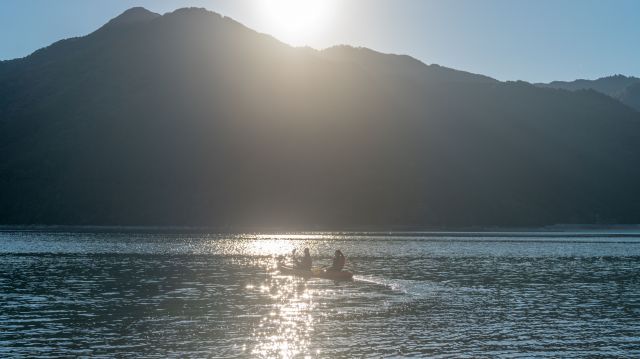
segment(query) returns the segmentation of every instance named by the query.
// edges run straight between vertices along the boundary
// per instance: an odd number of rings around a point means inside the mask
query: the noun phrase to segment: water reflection
[[[297,357],[301,355],[309,355],[310,342],[314,327],[314,311],[316,307],[314,293],[305,280],[299,278],[275,277],[270,278],[264,285],[254,289],[270,297],[272,302],[271,308],[266,308],[262,314],[261,320],[251,334],[258,341],[251,354],[261,357],[277,357],[286,358]]]
[[[238,241],[238,245],[245,248],[239,248],[239,251],[246,255],[261,256],[280,256],[288,254],[296,247],[292,241],[281,239],[256,239],[252,240],[246,240]]]
[[[640,242],[627,239],[610,243],[601,241],[501,242],[470,240],[455,241],[370,238],[286,238],[228,237],[185,235],[168,236],[126,234],[72,235],[48,234],[4,236],[0,257],[0,357],[93,357],[325,357],[340,358],[381,356],[448,357],[640,357]],[[356,281],[337,284],[330,281],[282,276],[273,270],[276,257],[309,246],[318,265],[329,263],[333,249],[339,246],[349,256]]]

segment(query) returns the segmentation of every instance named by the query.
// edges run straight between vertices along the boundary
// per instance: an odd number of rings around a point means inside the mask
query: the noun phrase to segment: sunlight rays
[[[258,15],[262,20],[265,30],[279,39],[292,45],[299,46],[307,45],[324,32],[328,31],[331,27],[331,23],[336,11],[337,5],[337,0],[264,0],[260,1],[256,1],[256,9],[259,13]]]

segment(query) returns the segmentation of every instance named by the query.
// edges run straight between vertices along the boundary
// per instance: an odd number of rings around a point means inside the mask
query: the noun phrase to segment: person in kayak
[[[342,271],[345,265],[346,259],[342,252],[340,250],[336,250],[334,255],[333,262],[331,267],[327,268],[327,271]]]
[[[303,270],[310,271],[312,266],[312,259],[308,248],[304,248],[304,255],[302,259],[303,260],[297,261],[296,259],[296,263],[295,268]]]

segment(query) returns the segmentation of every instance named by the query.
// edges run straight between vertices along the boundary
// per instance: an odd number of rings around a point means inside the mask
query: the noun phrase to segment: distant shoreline
[[[399,236],[429,235],[434,236],[464,236],[472,234],[503,236],[558,235],[595,236],[603,232],[610,236],[614,231],[616,235],[640,235],[640,224],[630,225],[619,225],[567,224],[565,225],[554,225],[539,227],[476,227],[454,228],[433,228],[400,226],[378,227],[358,227],[338,229],[311,229],[293,228],[289,229],[257,227],[231,228],[196,226],[126,226],[106,225],[102,226],[94,225],[0,225],[0,232],[34,232],[115,233],[119,232],[134,233],[186,233],[237,234],[267,234],[280,235],[297,233],[320,234],[333,234],[366,235],[377,236],[393,234]]]

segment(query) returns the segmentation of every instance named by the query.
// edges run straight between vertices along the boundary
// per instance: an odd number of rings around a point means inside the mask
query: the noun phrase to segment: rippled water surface
[[[640,357],[640,235],[608,233],[543,234],[529,233],[498,234],[486,233],[303,233],[283,235],[256,235],[0,232],[0,357],[67,357],[71,356],[112,357],[396,357],[401,356],[438,357]],[[309,246],[316,266],[329,264],[332,252],[338,247],[348,256],[348,268],[355,273],[355,281],[336,283],[321,279],[304,279],[279,275],[274,269],[277,257]]]

